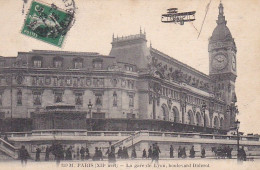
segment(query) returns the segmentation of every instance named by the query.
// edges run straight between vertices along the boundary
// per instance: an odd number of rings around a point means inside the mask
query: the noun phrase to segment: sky
[[[73,26],[68,33],[62,48],[57,47],[20,34],[26,15],[22,14],[23,4],[23,0],[0,0],[1,5],[0,8],[0,56],[17,56],[17,53],[21,51],[27,52],[33,49],[44,50],[57,50],[87,52],[98,52],[105,55],[109,54],[111,47],[112,35],[125,36],[132,34],[138,34],[140,29],[145,29],[149,46],[151,41],[153,47],[186,64],[208,75],[209,69],[208,40],[216,26],[218,11],[219,0],[211,0],[208,11],[200,37],[198,39],[198,34],[206,11],[206,7],[210,0],[166,0],[162,1],[156,0],[89,0],[85,1],[81,0],[75,0],[76,9],[75,22]],[[260,0],[222,0],[224,7],[224,14],[226,18],[228,26],[237,45],[237,70],[236,91],[238,100],[237,104],[239,109],[238,119],[241,121],[240,130],[246,133],[260,133],[259,115],[260,113],[260,75],[259,55],[260,53]],[[196,11],[196,20],[192,23],[185,23],[182,27],[181,25],[161,23],[161,14],[165,13],[167,8],[177,7],[179,12]],[[53,3],[60,7],[64,7],[62,0],[41,0],[49,4]],[[32,1],[28,0],[24,8],[26,13]]]

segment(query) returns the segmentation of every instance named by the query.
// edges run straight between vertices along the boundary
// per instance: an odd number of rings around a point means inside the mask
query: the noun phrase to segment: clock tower
[[[225,102],[226,106],[236,103],[235,85],[235,81],[237,76],[236,51],[237,53],[236,45],[229,29],[226,24],[227,24],[224,14],[224,8],[222,3],[220,3],[219,8],[219,13],[216,27],[213,32],[209,40],[208,53],[209,51],[209,74],[213,84],[214,84],[214,94],[216,100],[220,100]],[[236,115],[225,111],[225,127],[228,131],[229,128],[234,126],[235,118]]]

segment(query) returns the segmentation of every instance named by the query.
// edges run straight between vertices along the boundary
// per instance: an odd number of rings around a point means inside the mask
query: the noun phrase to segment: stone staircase
[[[18,159],[18,148],[17,148],[3,139],[1,137],[0,140],[0,160]]]

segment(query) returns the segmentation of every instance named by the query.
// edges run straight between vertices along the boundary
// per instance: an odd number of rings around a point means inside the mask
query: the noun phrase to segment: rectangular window
[[[102,62],[99,62],[97,61],[93,63],[93,67],[96,69],[102,69]]]
[[[39,85],[44,85],[44,77],[39,77]]]
[[[79,69],[83,67],[83,63],[80,61],[75,61],[74,63],[74,67],[75,69]]]
[[[56,100],[53,102],[57,103],[62,102],[62,93],[60,92],[56,92],[54,96],[54,100]]]
[[[53,85],[56,86],[58,85],[58,78],[56,77],[53,78],[54,82],[53,80]]]
[[[133,66],[129,66],[127,65],[125,66],[126,70],[127,71],[133,71]]]
[[[42,61],[40,60],[34,60],[33,62],[33,66],[39,68],[43,67],[42,66]]]
[[[95,104],[97,106],[102,106],[102,94],[96,94],[95,97],[96,97]]]
[[[41,105],[41,92],[33,92],[33,101],[34,105]]]
[[[73,79],[73,86],[77,87],[78,85],[78,79],[79,78],[75,77]]]
[[[81,106],[83,105],[83,97],[82,93],[76,93],[75,96],[75,104]]]
[[[33,76],[32,79],[32,85],[37,85],[38,84],[37,80],[38,80],[36,76]]]
[[[0,93],[0,106],[2,106],[2,93]]]
[[[22,105],[22,91],[20,89],[17,93],[17,105]]]
[[[54,61],[54,67],[57,68],[61,68],[62,66],[62,61],[58,60]]]
[[[134,107],[134,96],[133,95],[129,95],[129,105],[130,107]]]

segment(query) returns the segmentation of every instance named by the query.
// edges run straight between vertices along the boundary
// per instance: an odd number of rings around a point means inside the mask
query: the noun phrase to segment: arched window
[[[220,120],[220,128],[223,129],[223,127],[224,119],[222,117]]]
[[[199,112],[197,112],[196,115],[196,119],[197,125],[201,125],[201,116]]]
[[[168,122],[169,118],[169,114],[168,110],[167,105],[163,104],[161,108],[162,110],[162,112],[163,120],[167,120]]]
[[[219,128],[219,120],[217,116],[215,116],[214,119],[214,126],[215,128]]]
[[[190,110],[188,113],[188,122],[186,123],[190,124],[194,124],[194,119],[192,111]]]
[[[176,107],[173,107],[172,111],[173,109],[174,122],[179,123],[179,113],[177,108]]]

